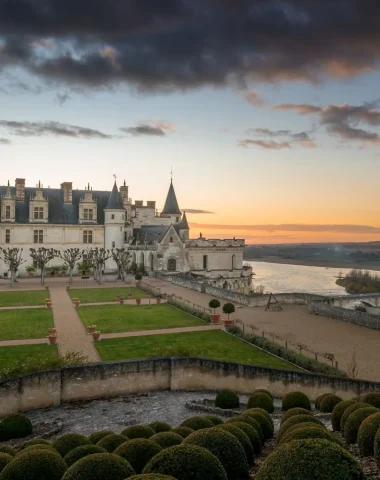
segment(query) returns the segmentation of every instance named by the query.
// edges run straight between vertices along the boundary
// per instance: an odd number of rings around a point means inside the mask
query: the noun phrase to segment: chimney
[[[25,197],[25,179],[20,178],[16,178],[15,182],[16,190],[16,200],[23,201],[24,201]]]
[[[61,189],[63,189],[64,193],[64,203],[67,204],[72,204],[72,182],[65,182],[61,184]]]
[[[156,201],[147,201],[147,207],[151,209],[155,209],[156,207]]]

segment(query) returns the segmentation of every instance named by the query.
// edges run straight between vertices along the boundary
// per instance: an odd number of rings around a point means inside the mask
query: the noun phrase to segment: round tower
[[[115,248],[122,248],[124,244],[125,210],[121,196],[119,192],[115,181],[108,203],[104,210],[104,248],[111,250]],[[117,268],[114,260],[111,258],[106,261],[106,270],[116,270]]]

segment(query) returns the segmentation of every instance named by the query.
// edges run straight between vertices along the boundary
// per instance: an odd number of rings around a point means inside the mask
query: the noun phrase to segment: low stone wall
[[[350,310],[345,308],[337,307],[321,302],[313,302],[309,304],[309,309],[310,313],[329,317],[350,323],[357,325],[362,326],[373,329],[380,330],[380,317],[378,316],[371,315],[367,313],[354,310]]]
[[[325,376],[301,372],[287,371],[249,365],[191,357],[158,358],[99,363],[34,374],[0,383],[0,416],[20,411],[25,411],[59,405],[65,402],[115,397],[121,395],[163,390],[182,391],[215,391],[225,388],[233,389],[240,393],[250,394],[255,388],[266,388],[276,397],[280,398],[290,391],[298,390],[308,395],[311,400],[315,400],[319,394],[332,392],[346,399],[372,391],[380,391],[380,383]]]

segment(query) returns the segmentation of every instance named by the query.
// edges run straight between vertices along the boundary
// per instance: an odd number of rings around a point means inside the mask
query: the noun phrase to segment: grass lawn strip
[[[16,361],[28,360],[33,359],[38,360],[39,358],[55,360],[58,356],[58,350],[56,345],[51,345],[44,344],[40,345],[14,346],[0,347],[0,370],[6,368],[10,366]]]
[[[32,339],[46,337],[48,334],[47,329],[53,327],[53,320],[52,311],[49,309],[26,309],[14,310],[0,310],[0,340]]]
[[[5,292],[0,292],[0,307],[5,307],[28,306],[36,306],[45,304],[45,300],[49,297],[49,293],[44,290],[21,291]]]
[[[107,305],[78,307],[78,312],[85,326],[94,324],[103,333],[113,333],[133,331],[196,326],[205,325],[205,323],[194,317],[186,313],[167,304],[154,305]]]
[[[135,287],[119,287],[117,288],[96,288],[70,289],[69,292],[71,298],[79,298],[81,303],[93,303],[112,302],[116,301],[116,297],[121,296],[125,299],[127,299],[130,292],[134,298],[142,298],[146,296],[145,292]]]
[[[172,348],[173,355],[182,350],[184,354],[209,358],[219,360],[239,362],[274,368],[299,371],[301,370],[285,361],[272,356],[231,336],[220,330],[212,331],[167,334],[109,339],[94,343],[103,361],[115,361],[125,359],[147,358],[153,356],[160,356],[167,350],[169,355]]]

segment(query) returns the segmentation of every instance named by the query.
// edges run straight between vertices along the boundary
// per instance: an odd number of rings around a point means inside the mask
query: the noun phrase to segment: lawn
[[[51,360],[52,361],[56,360],[58,356],[57,346],[44,344],[39,345],[13,346],[0,347],[0,380],[1,378],[1,370],[10,367],[17,361],[17,364],[26,360],[30,363],[34,361],[38,362],[40,358],[43,362]]]
[[[145,336],[108,339],[94,343],[103,361],[113,361],[127,359],[145,358],[155,356],[175,355],[180,354],[191,356],[200,356],[220,360],[231,361],[289,370],[300,370],[285,361],[272,356],[220,330],[212,331],[179,333]]]
[[[103,333],[109,333],[133,331],[194,326],[205,325],[205,323],[191,316],[186,313],[167,304],[154,305],[127,305],[114,305],[86,306],[78,308],[78,312],[85,326],[94,325]]]
[[[46,337],[48,334],[47,329],[53,327],[53,317],[50,309],[24,309],[14,310],[11,309],[7,310],[0,310],[0,340],[29,339]]]
[[[95,288],[71,289],[69,290],[71,298],[78,298],[83,303],[112,302],[116,301],[116,296],[123,296],[126,300],[129,293],[131,293],[134,298],[141,298],[147,295],[143,290],[133,287],[120,287],[118,288]]]
[[[49,297],[49,293],[44,290],[21,291],[5,292],[0,292],[0,307],[26,306],[45,305],[45,300]]]

